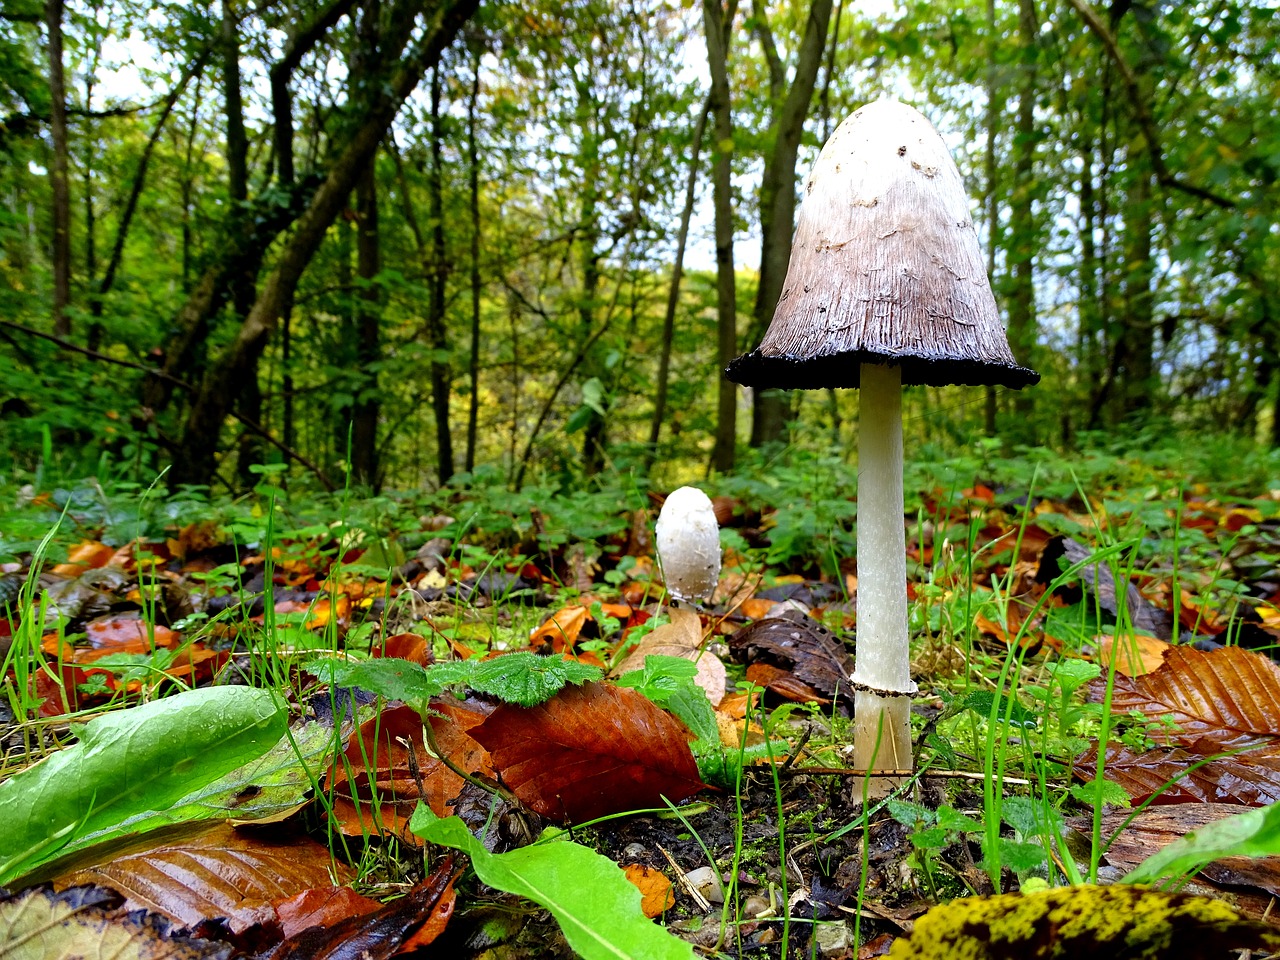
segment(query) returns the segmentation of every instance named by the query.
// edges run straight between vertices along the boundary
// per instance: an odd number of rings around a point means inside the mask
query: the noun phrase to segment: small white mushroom
[[[711,499],[697,487],[686,486],[673,491],[664,502],[655,527],[656,550],[668,592],[678,600],[697,601],[710,597],[718,584],[721,560],[718,525]]]

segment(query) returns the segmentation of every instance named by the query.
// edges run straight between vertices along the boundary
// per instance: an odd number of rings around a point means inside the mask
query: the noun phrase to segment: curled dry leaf
[[[641,908],[647,918],[654,919],[675,905],[675,900],[672,883],[660,870],[642,864],[634,863],[623,867],[627,879],[640,890],[642,897]]]
[[[541,815],[558,822],[581,823],[609,814],[663,805],[662,797],[677,803],[703,789],[684,726],[638,692],[597,683],[565,688],[549,701],[532,708],[503,705],[470,732],[490,753],[494,769],[522,802]]]
[[[853,670],[853,660],[838,637],[812,618],[799,614],[757,621],[744,627],[729,638],[729,645],[735,656],[750,665],[760,662],[790,672],[802,685],[812,688],[822,697],[851,699],[852,693],[847,681]]]
[[[1116,656],[1116,672],[1126,677],[1135,677],[1153,672],[1162,665],[1171,644],[1159,639],[1140,634],[1118,639],[1108,634],[1098,637],[1098,663],[1108,670],[1112,660]]]
[[[1233,756],[1203,761],[1218,752],[1210,747],[1200,754],[1180,747],[1156,749],[1139,753],[1122,744],[1108,744],[1105,762],[1105,777],[1125,790],[1136,805],[1161,791],[1152,803],[1168,804],[1212,802],[1251,805],[1264,805],[1280,801],[1280,745],[1273,744]],[[1095,744],[1074,762],[1073,771],[1081,780],[1090,781],[1096,776],[1097,748]]]

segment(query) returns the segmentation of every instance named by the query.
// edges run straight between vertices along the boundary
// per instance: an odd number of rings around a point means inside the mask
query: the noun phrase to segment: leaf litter
[[[691,798],[687,823],[650,814],[609,821],[590,833],[595,845],[650,888],[648,913],[693,942],[777,953],[783,915],[837,925],[861,910],[863,945],[910,944],[903,936],[932,902],[947,899],[946,875],[988,892],[985,840],[963,829],[863,814],[840,746],[848,715],[854,565],[820,570],[777,547],[788,539],[773,510],[717,497],[717,514],[737,526],[740,548],[767,554],[732,553],[712,609],[667,609],[634,511],[602,540],[489,549],[479,570],[460,541],[437,537],[413,555],[382,536],[339,550],[326,529],[235,560],[217,524],[190,525],[159,541],[112,547],[86,540],[43,576],[50,603],[38,644],[49,659],[28,675],[46,723],[101,703],[127,704],[177,678],[197,685],[261,670],[254,647],[278,637],[286,675],[306,686],[298,667],[326,647],[331,658],[308,667],[332,688],[328,724],[287,791],[293,806],[261,776],[229,774],[226,790],[205,789],[207,815],[286,816],[282,835],[347,836],[334,851],[381,850],[383,859],[421,841],[409,827],[420,809],[461,817],[483,842],[469,852],[522,849],[548,822],[569,825]],[[1140,539],[1117,540],[1121,520],[1050,498],[1011,507],[994,487],[923,498],[934,519],[908,543],[920,664],[940,668],[918,703],[927,770],[911,791],[920,810],[983,812],[978,780],[964,777],[992,709],[1022,720],[996,733],[1017,773],[1040,774],[1078,798],[1094,788],[1099,710],[1108,702],[1113,716],[1104,776],[1136,804],[1152,797],[1191,825],[1187,802],[1226,801],[1237,807],[1280,800],[1276,670],[1268,659],[1235,643],[1260,647],[1280,641],[1279,590],[1260,580],[1254,596],[1220,591],[1209,546],[1219,533],[1246,542],[1263,513],[1195,497],[1164,521],[1201,537],[1202,568],[1185,561],[1178,579]],[[368,899],[330,910],[302,929],[267,918],[274,956],[342,955],[372,929],[360,921],[378,912]],[[371,893],[410,892],[429,881],[435,900],[387,922],[406,931],[426,910],[426,936],[459,951],[486,914],[479,904],[454,912],[451,873],[445,910],[439,870],[415,885],[397,865]],[[672,882],[707,862],[709,852],[744,917],[706,942],[695,930],[709,921]],[[1268,892],[1271,867],[1266,859],[1208,866],[1200,876]],[[1013,655],[1014,696],[977,698],[954,691]],[[1095,658],[1104,671],[1082,702],[1054,664]],[[1128,869],[1135,854],[1124,837],[1170,837],[1139,817],[1119,832],[1111,869]],[[953,546],[968,528],[990,545],[965,576]],[[1037,827],[1008,813],[996,832],[1007,854]],[[1007,890],[1054,869],[1042,852],[999,882]],[[208,904],[183,921],[231,923],[235,907]],[[332,884],[310,877],[296,898],[334,896]],[[982,916],[1017,916],[1021,901],[1001,901]],[[598,680],[634,676],[648,696]],[[262,842],[259,835],[238,831],[225,850]],[[724,793],[705,789],[706,769],[720,771]],[[687,660],[697,677],[663,666],[665,657]],[[199,903],[194,881],[170,899]],[[150,829],[168,820],[130,820],[123,829]],[[1043,760],[1039,769],[1022,752],[1033,739]],[[160,850],[161,832],[135,838]],[[10,635],[23,625],[16,610],[5,625]],[[701,707],[678,691],[700,689]],[[1059,715],[1037,715],[1059,697]],[[525,627],[540,604],[553,610]],[[707,764],[710,740],[724,753]],[[127,886],[125,874],[96,882]],[[737,748],[747,766],[725,761]],[[279,800],[254,804],[272,788]]]

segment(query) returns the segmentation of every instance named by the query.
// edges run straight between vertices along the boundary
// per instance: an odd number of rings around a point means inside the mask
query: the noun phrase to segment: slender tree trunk
[[[379,388],[377,366],[380,353],[380,329],[381,295],[377,281],[381,266],[380,234],[375,152],[356,184],[356,248],[357,274],[361,281],[357,302],[355,366],[358,372],[356,397],[352,407],[351,443],[351,467],[355,483],[377,490],[380,481],[378,455]]]
[[[83,179],[83,195],[85,230],[85,265],[84,280],[86,287],[92,289],[96,281],[97,271],[96,227],[96,207],[94,201],[93,179],[97,147],[94,134],[95,125],[86,118],[83,129],[82,157]],[[86,343],[89,350],[98,350],[101,344],[102,325],[95,321],[90,324]],[[86,77],[84,100],[86,113],[92,111],[93,81],[96,66],[96,62],[91,65]]]
[[[1154,376],[1155,327],[1153,282],[1152,231],[1154,208],[1151,177],[1145,165],[1138,157],[1136,165],[1140,168],[1129,191],[1123,217],[1125,234],[1126,268],[1123,290],[1125,318],[1120,334],[1121,347],[1116,371],[1120,386],[1120,416],[1127,417],[1150,411],[1153,394],[1158,385]]]
[[[984,173],[987,230],[987,270],[990,283],[996,284],[996,252],[999,247],[999,211],[997,183],[996,139],[1000,123],[999,95],[995,55],[997,42],[995,0],[987,0],[987,52],[985,128]],[[998,397],[995,386],[988,386],[985,393],[984,414],[984,431],[989,438],[997,434]]]
[[[438,462],[438,479],[441,485],[447,483],[454,473],[454,459],[450,418],[450,365],[446,355],[449,349],[445,314],[448,265],[444,230],[442,141],[443,133],[440,108],[442,94],[439,64],[432,69],[431,100],[431,163],[429,183],[429,195],[431,223],[431,287],[428,317],[428,331],[433,354],[431,364],[431,383]]]
[[[64,10],[63,0],[46,0],[45,15],[48,38],[49,79],[52,156],[49,173],[52,198],[52,244],[51,257],[53,281],[52,298],[52,328],[55,335],[65,338],[70,334],[70,319],[66,312],[70,302],[71,260],[69,168],[62,23]]]
[[[677,246],[668,293],[661,338],[655,400],[645,458],[645,472],[651,469],[655,457],[666,410],[670,362],[675,318],[678,306],[684,259],[690,222],[695,203],[700,151],[711,103],[709,98],[699,113],[692,139],[692,146],[684,202],[677,237]]]
[[[763,0],[755,0],[753,6],[755,29],[770,65],[773,106],[769,131],[770,147],[765,154],[760,193],[761,265],[749,342],[758,343],[768,328],[785,282],[795,225],[797,156],[806,118],[812,103],[817,75],[822,62],[832,7],[832,0],[812,0],[790,87],[786,87],[786,78],[770,32]],[[753,446],[786,440],[786,424],[790,410],[790,397],[785,391],[761,390],[755,392],[751,442]]]
[[[1013,189],[1010,202],[1008,328],[1010,344],[1016,359],[1027,366],[1035,366],[1034,349],[1037,337],[1037,322],[1035,298],[1034,263],[1039,244],[1033,206],[1035,183],[1035,148],[1038,138],[1034,113],[1037,90],[1037,48],[1038,26],[1033,0],[1019,0],[1018,30],[1022,72],[1013,148]],[[1034,441],[1034,391],[1016,391],[1014,405],[1017,415],[1017,433],[1023,441]]]
[[[468,102],[467,131],[469,206],[471,225],[469,269],[471,301],[469,368],[470,393],[468,411],[465,460],[465,470],[469,473],[474,470],[476,453],[479,403],[479,362],[481,327],[481,303],[482,283],[480,258],[481,254],[480,175],[477,140],[477,107],[480,89],[480,49],[476,47],[474,54],[472,85]]]
[[[718,356],[719,382],[715,442],[712,455],[712,467],[721,472],[732,471],[735,461],[736,429],[736,386],[723,376],[723,369],[737,353],[736,286],[733,252],[732,160],[733,130],[727,67],[729,24],[733,16],[727,16],[721,0],[703,0],[704,26],[711,79],[710,103],[714,126],[715,145],[712,173],[715,219],[715,243],[717,268]]]

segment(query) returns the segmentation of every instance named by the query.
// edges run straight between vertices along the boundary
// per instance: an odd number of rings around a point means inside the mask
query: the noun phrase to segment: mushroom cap
[[[807,180],[785,283],[771,324],[759,347],[729,363],[725,374],[734,382],[761,388],[859,387],[861,363],[900,366],[904,385],[995,384],[1018,388],[1039,382],[1039,374],[1017,363],[1010,348],[988,278],[962,178],[941,137],[925,117],[900,101],[882,100],[864,105],[843,121],[825,145]]]
[[[699,488],[687,486],[674,490],[665,500],[655,527],[656,547],[667,591],[680,600],[697,601],[712,595],[718,583],[721,564],[721,552],[718,521],[710,498]]]

